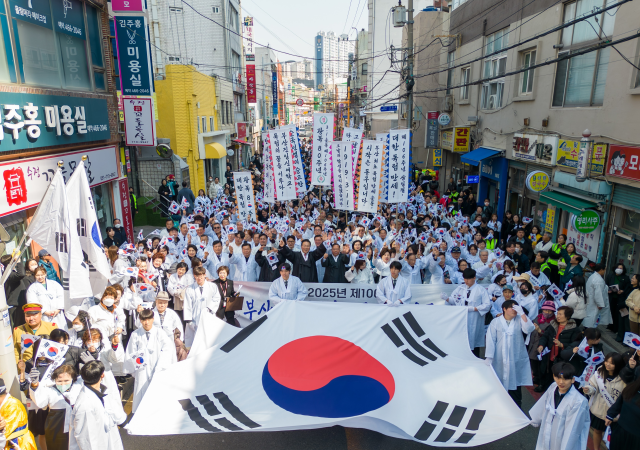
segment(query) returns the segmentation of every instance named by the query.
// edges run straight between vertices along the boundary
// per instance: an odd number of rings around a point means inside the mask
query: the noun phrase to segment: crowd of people
[[[467,329],[471,351],[490,365],[515,403],[522,408],[522,388],[533,385],[543,396],[530,412],[533,426],[541,426],[537,449],[584,449],[590,427],[597,445],[610,426],[612,449],[640,450],[640,433],[635,425],[640,418],[640,350],[609,354],[588,381],[580,380],[589,359],[603,349],[598,325],[613,326],[622,338],[627,330],[637,334],[640,314],[640,292],[637,276],[629,278],[622,263],[609,276],[601,263],[590,267],[562,233],[554,238],[528,218],[507,212],[501,222],[487,200],[479,204],[470,191],[451,180],[442,196],[431,174],[415,174],[406,204],[381,204],[376,215],[334,210],[332,190],[315,188],[293,201],[264,202],[263,163],[258,155],[249,166],[257,208],[256,221],[239,218],[235,205],[231,167],[227,167],[224,186],[214,177],[195,197],[185,181],[180,190],[171,175],[164,180],[158,194],[183,206],[179,214],[167,214],[166,227],[147,236],[128,236],[117,218],[102,242],[112,274],[104,291],[67,311],[60,279],[47,251],[16,266],[4,284],[8,303],[14,307],[14,350],[21,388],[29,400],[27,410],[0,385],[0,405],[0,413],[6,422],[5,438],[22,449],[42,449],[92,449],[98,441],[113,449],[122,448],[117,426],[128,420],[118,391],[133,377],[133,414],[156,373],[187,357],[203,314],[212,314],[231,325],[239,326],[233,304],[240,281],[270,282],[269,299],[273,304],[307,298],[305,283],[348,283],[376,285],[376,298],[379,304],[395,308],[412,301],[412,284],[454,285],[451,294],[441,294],[445,304],[467,307]],[[42,345],[68,346],[62,364],[41,351]],[[309,163],[310,142],[302,141],[302,158]],[[8,268],[12,257],[6,254],[0,262]]]

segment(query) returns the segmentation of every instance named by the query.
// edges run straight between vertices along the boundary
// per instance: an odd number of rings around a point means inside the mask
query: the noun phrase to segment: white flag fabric
[[[387,179],[385,180],[388,184],[387,203],[400,203],[408,201],[409,173],[411,132],[408,128],[403,130],[391,130],[389,134],[389,143],[386,154],[387,167],[388,171]]]
[[[330,144],[333,139],[334,123],[334,113],[314,113],[313,120],[313,140],[311,170],[311,186],[331,186],[331,159],[330,152],[331,154]]]
[[[268,203],[275,203],[275,186],[273,168],[273,162],[269,137],[269,133],[262,133],[262,137],[264,145],[263,151],[264,157],[264,195],[263,200]]]
[[[269,130],[269,137],[273,162],[274,178],[276,193],[277,201],[292,200],[296,198],[296,187],[292,157],[292,153],[290,149],[290,137],[288,132],[280,129]]]
[[[360,163],[358,183],[358,197],[357,210],[363,212],[376,213],[378,208],[380,191],[382,164],[384,153],[384,146],[382,142],[367,140],[363,140],[363,148],[360,157]]]
[[[339,425],[373,430],[394,437],[408,439],[439,447],[482,445],[504,437],[528,425],[529,420],[511,399],[490,367],[471,353],[466,332],[467,307],[409,305],[398,309],[368,304],[346,304],[284,301],[250,327],[238,330],[223,322],[214,346],[155,375],[127,430],[134,435],[163,435],[231,431],[266,431],[307,429]]]
[[[382,142],[386,142],[387,140],[388,134],[386,133],[376,133],[376,140]]]
[[[640,350],[640,336],[630,332],[626,332],[624,336],[623,344],[628,345],[628,346],[637,349],[635,350]]]
[[[289,133],[289,144],[291,152],[296,190],[298,198],[302,198],[307,191],[306,184],[304,177],[304,164],[301,156],[298,130],[295,124],[279,128]]]
[[[333,176],[334,206],[337,210],[354,211],[354,192],[353,155],[352,147],[359,146],[359,142],[353,142],[333,141],[331,144],[331,149]]]
[[[68,279],[68,286],[69,298],[73,299],[84,298],[93,296],[89,276],[88,266],[84,262],[82,251],[75,223],[71,224],[68,202],[68,197],[62,174],[59,169],[54,176],[51,183],[36,212],[25,234],[44,249],[55,259],[62,270],[66,285]],[[71,304],[66,304],[68,300],[65,294],[65,308],[69,308]]]
[[[98,273],[104,277],[105,288],[111,274],[109,265],[106,257],[102,249],[102,239],[98,221],[90,189],[85,170],[84,161],[80,161],[74,172],[69,179],[66,185],[66,189],[68,197],[71,226],[75,224],[78,235],[81,248],[86,254],[88,260],[94,267]]]
[[[342,141],[360,141],[362,138],[364,130],[363,129],[359,129],[346,127],[343,131],[342,137]]]
[[[254,198],[253,185],[250,172],[233,172],[234,185],[236,190],[237,216],[239,220],[257,221],[256,208]]]

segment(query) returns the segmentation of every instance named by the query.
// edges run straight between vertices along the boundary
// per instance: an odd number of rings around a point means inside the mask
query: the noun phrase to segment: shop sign
[[[439,146],[438,138],[438,134],[439,128],[437,118],[428,117],[427,122],[425,140],[425,148],[434,148]],[[429,116],[433,115],[429,111]]]
[[[135,236],[134,232],[133,223],[132,210],[131,206],[130,197],[127,178],[122,178],[118,180],[119,195],[122,213],[122,223],[125,230],[127,236]]]
[[[567,242],[575,244],[576,252],[588,260],[596,262],[601,232],[601,224],[599,223],[597,227],[592,231],[584,233],[580,232],[576,227],[577,218],[572,213],[569,219],[569,224],[567,232]]]
[[[545,224],[545,232],[553,233],[555,218],[556,211],[556,207],[553,205],[548,205],[546,213]]]
[[[549,186],[550,182],[550,178],[548,174],[542,171],[533,171],[527,176],[526,183],[526,187],[533,192],[539,193],[545,190]]]
[[[637,181],[640,181],[640,147],[624,146],[610,144],[609,154],[607,158],[607,165],[606,172],[608,175]]]
[[[578,165],[578,157],[580,149],[580,141],[563,140],[559,140],[556,162],[559,167],[577,169]],[[592,155],[590,167],[590,174],[595,176],[603,174],[604,170],[606,153],[607,153],[607,144],[593,144],[592,149]]]
[[[441,134],[440,145],[443,149],[452,150],[453,140],[453,132],[451,131],[442,131]]]
[[[152,98],[124,98],[124,105],[125,127],[125,135],[126,145],[131,146],[155,146],[154,124]]]
[[[118,165],[115,145],[101,148],[92,149],[37,158],[23,159],[0,163],[0,217],[36,206],[42,199],[58,167],[58,160],[63,162],[62,174],[66,183],[83,156],[86,155],[85,168],[90,186],[93,187],[114,180],[118,177]]]
[[[524,134],[518,133],[514,133],[512,145],[513,158],[530,162],[534,162],[551,166],[555,164],[558,147],[559,138],[557,136]]]
[[[2,109],[0,132],[0,152],[28,149],[58,145],[73,144],[102,140],[108,140],[110,135],[107,100],[78,97],[58,96],[3,92],[0,105]]]
[[[115,20],[117,53],[120,72],[121,90],[123,95],[128,96],[147,95],[152,96],[152,88],[150,62],[147,43],[149,40],[146,23],[144,16],[116,16]]]
[[[117,12],[128,12],[132,11],[136,12],[140,12],[144,11],[144,6],[142,0],[111,0],[112,11]]]
[[[434,149],[433,160],[433,166],[436,167],[441,167],[442,165],[442,149]]]
[[[465,153],[469,151],[470,143],[470,127],[455,127],[454,130],[453,153]]]
[[[495,157],[497,158],[492,158],[482,161],[480,165],[480,170],[481,176],[485,177],[498,182],[501,180],[501,172],[507,173],[507,160],[502,157]]]
[[[577,231],[584,234],[593,232],[599,226],[600,222],[600,218],[597,212],[590,210],[584,210],[580,215],[575,217],[574,225]]]

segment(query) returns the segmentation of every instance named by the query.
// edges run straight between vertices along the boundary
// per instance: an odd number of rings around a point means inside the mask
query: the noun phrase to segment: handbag
[[[242,296],[238,296],[240,297],[228,297],[228,299],[226,303],[225,311],[237,311],[242,310],[244,301],[244,297]]]

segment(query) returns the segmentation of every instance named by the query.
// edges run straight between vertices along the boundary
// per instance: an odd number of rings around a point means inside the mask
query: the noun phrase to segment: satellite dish
[[[171,158],[173,156],[173,152],[169,145],[165,144],[158,144],[156,147],[156,151],[158,155],[162,158],[167,159]]]

